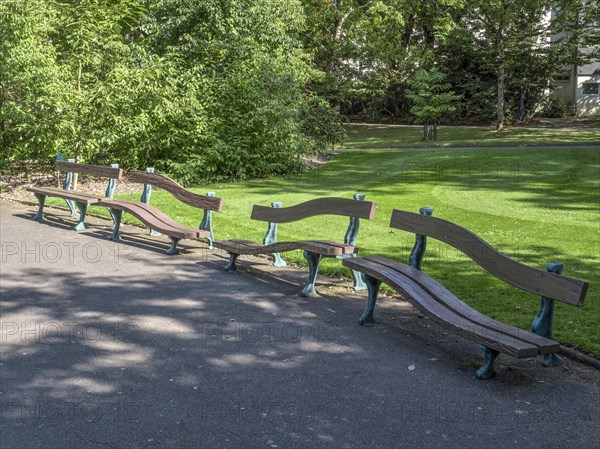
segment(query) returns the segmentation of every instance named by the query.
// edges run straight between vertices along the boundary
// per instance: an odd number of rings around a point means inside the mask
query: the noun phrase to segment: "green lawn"
[[[600,145],[600,134],[592,132],[569,132],[553,130],[536,130],[513,128],[509,128],[497,133],[493,128],[481,127],[438,127],[438,140],[434,142],[421,142],[422,128],[413,126],[377,125],[365,125],[353,124],[346,127],[347,137],[342,147],[352,149],[372,149],[418,147],[453,146],[463,147],[500,146],[534,146],[557,145]]]
[[[218,239],[245,238],[261,242],[267,224],[249,220],[253,203],[267,205],[276,200],[291,205],[316,197],[335,196],[350,198],[354,192],[365,192],[368,199],[378,202],[377,216],[373,222],[362,222],[358,242],[362,254],[381,254],[406,262],[414,240],[414,235],[387,227],[393,207],[417,212],[420,206],[433,206],[435,215],[455,222],[471,230],[514,259],[543,269],[549,261],[565,262],[565,275],[590,281],[590,287],[584,308],[558,303],[555,318],[555,337],[562,342],[578,346],[585,351],[600,357],[599,317],[600,312],[600,150],[572,149],[476,150],[462,151],[348,151],[316,170],[286,178],[218,184],[192,189],[200,194],[212,190],[225,199],[224,212],[214,214],[215,232]],[[502,321],[528,329],[539,305],[539,298],[496,280],[449,246],[430,240],[423,269],[476,309]],[[348,221],[343,217],[314,217],[300,222],[280,225],[279,241],[312,238],[342,240]],[[183,205],[165,192],[153,192],[152,203],[182,223],[198,227],[202,212]],[[327,260],[323,263],[323,272],[350,275],[337,261]],[[284,254],[287,260],[305,263],[300,252]],[[137,201],[140,195],[123,196]]]

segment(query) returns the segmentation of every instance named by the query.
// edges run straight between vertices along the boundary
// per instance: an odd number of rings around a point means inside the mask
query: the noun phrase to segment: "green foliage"
[[[0,135],[2,150],[1,167],[15,160],[40,159],[48,158],[48,153],[58,150],[59,129],[61,106],[60,96],[66,87],[62,81],[63,71],[56,61],[56,51],[46,38],[50,25],[49,11],[45,2],[41,0],[24,0],[11,2],[0,2]]]
[[[442,118],[457,110],[456,103],[462,97],[450,91],[450,84],[446,82],[447,76],[437,68],[428,70],[422,69],[417,70],[414,76],[409,82],[410,89],[407,93],[408,98],[412,99],[413,105],[410,111],[420,123],[432,125],[436,128]]]
[[[0,69],[0,119],[6,159],[43,158],[50,160],[59,152],[86,162],[103,163],[118,162],[126,169],[154,166],[173,175],[188,184],[212,180],[257,177],[294,172],[302,168],[301,155],[322,151],[341,139],[339,114],[306,87],[319,76],[303,48],[299,36],[304,24],[303,10],[298,2],[234,0],[225,1],[209,0],[192,4],[171,0],[148,0],[143,5],[137,0],[20,0],[12,3],[0,2],[3,59]],[[30,30],[27,35],[19,30]]]

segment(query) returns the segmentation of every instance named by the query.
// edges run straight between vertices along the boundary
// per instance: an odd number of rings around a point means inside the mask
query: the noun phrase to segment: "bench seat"
[[[342,263],[349,268],[360,271],[387,284],[398,292],[416,308],[441,325],[451,329],[459,335],[501,352],[517,358],[528,358],[559,351],[560,345],[555,341],[494,320],[470,307],[436,281],[422,272],[407,265],[379,256],[369,256],[364,258],[345,259]],[[374,303],[368,304],[364,314],[359,320],[360,324],[374,323],[373,316]]]
[[[73,201],[90,205],[97,205],[103,197],[64,189],[63,188],[47,187],[29,187],[25,190],[35,193],[45,195],[49,197],[55,197]]]
[[[177,243],[182,239],[206,239],[211,250],[214,238],[212,228],[212,211],[221,211],[223,206],[223,199],[215,197],[214,192],[209,192],[205,195],[196,194],[186,189],[175,181],[168,177],[154,172],[154,168],[148,167],[145,172],[137,171],[129,173],[129,181],[143,183],[144,187],[140,201],[102,199],[99,204],[108,208],[113,217],[114,223],[111,239],[115,241],[120,240],[119,233],[123,213],[129,213],[141,221],[150,228],[150,235],[164,234],[171,239],[171,244],[166,253],[170,255],[177,254]],[[204,215],[197,229],[179,223],[157,208],[150,205],[149,203],[153,186],[159,187],[170,193],[176,198],[189,206],[204,209]]]
[[[119,200],[101,199],[99,205],[123,212],[127,212],[135,217],[151,228],[165,235],[180,239],[185,239],[206,238],[210,236],[210,232],[208,231],[187,227],[180,224],[155,207],[148,204],[126,200]]]
[[[92,176],[100,178],[108,178],[108,184],[105,193],[105,198],[112,198],[116,187],[117,180],[121,179],[123,172],[116,163],[108,167],[76,163],[74,159],[70,159],[66,162],[62,161],[62,154],[57,159],[55,167],[57,171],[66,173],[62,188],[50,187],[28,187],[27,190],[33,192],[39,203],[38,210],[33,219],[40,221],[44,220],[43,211],[46,198],[53,197],[64,199],[70,209],[72,217],[79,217],[79,222],[74,226],[74,230],[81,231],[85,230],[85,220],[87,209],[90,205],[98,205],[103,197],[75,191],[73,184],[74,174],[78,174]],[[79,210],[77,212],[75,204]]]
[[[312,240],[289,242],[279,242],[265,245],[246,240],[238,239],[223,241],[215,241],[214,246],[220,249],[241,255],[255,255],[276,253],[297,250],[303,250],[329,257],[354,254],[358,252],[358,248],[354,246],[336,242],[323,240]]]
[[[318,268],[322,258],[327,257],[342,259],[354,257],[359,250],[355,245],[360,225],[360,219],[372,220],[375,214],[376,204],[368,201],[364,201],[365,194],[354,194],[353,199],[339,198],[318,198],[282,209],[282,202],[273,202],[270,207],[253,205],[251,219],[268,222],[268,228],[262,244],[243,239],[234,239],[223,241],[215,241],[213,246],[228,252],[230,257],[229,263],[224,268],[228,271],[236,271],[236,259],[241,255],[249,255],[272,254],[274,258],[273,265],[279,267],[285,266],[286,262],[281,258],[280,253],[298,250],[302,250],[309,267],[308,280],[301,292],[302,297],[316,297],[315,284],[318,272]],[[277,227],[279,223],[286,223],[321,215],[335,215],[349,217],[350,221],[343,243],[329,240],[304,240],[281,242],[277,242]],[[353,271],[355,282],[354,286],[355,290],[367,289],[359,273]]]

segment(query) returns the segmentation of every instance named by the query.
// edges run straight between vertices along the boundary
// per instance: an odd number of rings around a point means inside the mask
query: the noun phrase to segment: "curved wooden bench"
[[[432,217],[432,208],[422,208],[419,214],[394,209],[390,226],[416,233],[416,242],[409,258],[410,266],[379,256],[343,260],[343,265],[363,273],[369,292],[368,304],[358,322],[362,325],[374,323],[373,313],[380,284],[384,282],[397,291],[421,312],[440,324],[456,333],[483,345],[486,355],[484,362],[475,375],[482,380],[494,376],[494,361],[500,352],[519,358],[528,358],[543,354],[545,367],[559,364],[563,361],[557,354],[560,350],[560,344],[552,339],[552,324],[554,300],[560,300],[571,305],[582,306],[588,286],[587,282],[561,276],[563,265],[559,263],[550,263],[545,271],[528,266],[508,258],[471,232],[451,222]],[[426,247],[426,236],[433,237],[455,247],[496,277],[525,291],[542,295],[541,307],[532,325],[532,332],[527,331],[499,322],[470,307],[436,281],[420,271]]]
[[[372,202],[364,201],[365,194],[355,194],[354,199],[336,198],[321,198],[312,200],[290,207],[282,208],[280,202],[273,202],[271,207],[254,205],[251,218],[269,223],[262,245],[248,240],[236,239],[224,241],[215,241],[214,246],[229,252],[230,260],[225,268],[228,272],[236,270],[236,260],[241,255],[273,254],[275,266],[286,266],[279,253],[300,249],[309,263],[309,270],[308,281],[300,294],[309,297],[316,297],[315,285],[319,265],[323,257],[334,257],[342,259],[354,257],[358,249],[355,245],[358,233],[361,218],[372,220],[375,214],[376,204]],[[304,240],[289,242],[277,242],[277,224],[295,221],[305,218],[324,214],[337,215],[350,217],[350,223],[343,243],[325,240]],[[354,289],[359,290],[367,289],[358,272],[353,272],[355,276]]]
[[[65,200],[71,212],[71,217],[79,217],[79,221],[74,227],[75,230],[80,231],[84,230],[85,226],[84,222],[88,207],[91,205],[97,205],[103,198],[99,196],[78,192],[71,190],[72,185],[73,173],[98,177],[108,178],[108,185],[105,194],[105,198],[112,198],[116,187],[116,181],[122,177],[122,169],[118,168],[118,164],[113,164],[109,167],[75,163],[75,159],[70,159],[66,162],[57,159],[56,166],[56,170],[66,173],[63,188],[47,187],[28,187],[27,190],[33,192],[38,201],[39,205],[38,210],[34,217],[35,220],[43,220],[43,210],[45,203],[47,197],[57,197]],[[76,211],[75,204],[80,211]]]
[[[165,253],[172,255],[177,253],[177,244],[182,239],[192,239],[203,238],[207,239],[211,249],[214,238],[212,227],[212,211],[221,211],[223,206],[223,198],[216,198],[214,192],[209,192],[206,196],[193,193],[189,191],[170,178],[154,173],[154,168],[148,168],[146,172],[135,171],[129,174],[129,181],[144,183],[144,190],[142,194],[141,202],[122,200],[102,199],[99,204],[109,208],[112,212],[114,219],[114,225],[111,239],[116,241],[120,239],[119,235],[121,220],[123,212],[131,214],[151,228],[151,235],[165,234],[171,238],[171,244]],[[204,209],[204,216],[198,228],[190,228],[179,223],[158,209],[149,204],[152,189],[153,185],[168,191],[176,198],[189,205]]]

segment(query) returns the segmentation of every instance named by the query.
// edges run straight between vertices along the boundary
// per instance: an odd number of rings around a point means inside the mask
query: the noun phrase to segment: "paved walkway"
[[[491,381],[476,381],[474,371],[482,359],[477,345],[441,330],[431,321],[418,319],[414,310],[399,302],[383,301],[377,313],[382,325],[370,328],[358,327],[357,320],[364,304],[365,293],[353,294],[343,287],[328,288],[327,279],[318,286],[325,295],[314,300],[297,297],[300,276],[295,269],[271,269],[258,259],[253,261],[252,272],[224,273],[222,255],[206,251],[200,242],[185,242],[186,253],[172,258],[161,254],[168,242],[150,238],[131,227],[124,227],[125,244],[108,241],[109,223],[91,217],[92,226],[83,234],[70,230],[65,212],[50,210],[48,224],[31,221],[32,208],[0,202],[1,265],[0,448],[297,448],[591,448],[599,446],[599,371],[572,362],[553,369],[543,369],[538,362],[499,357],[499,376]]]

